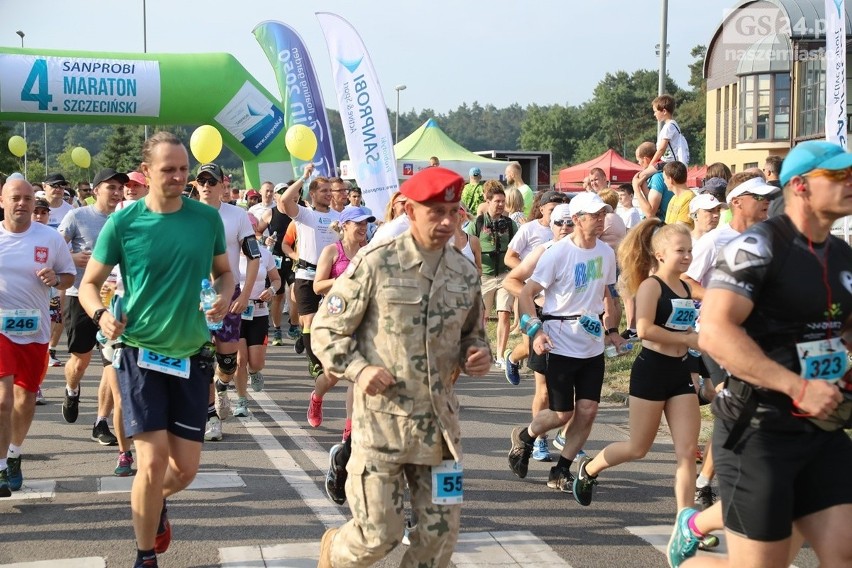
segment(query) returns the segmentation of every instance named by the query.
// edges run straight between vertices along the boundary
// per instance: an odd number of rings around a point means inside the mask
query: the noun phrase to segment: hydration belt
[[[301,259],[297,262],[297,268],[302,269],[310,270],[314,270],[315,271],[318,265],[310,263]]]

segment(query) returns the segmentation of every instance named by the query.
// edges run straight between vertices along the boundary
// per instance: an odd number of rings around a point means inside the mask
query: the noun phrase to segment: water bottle
[[[619,355],[621,355],[625,354],[629,352],[633,349],[633,343],[631,342],[625,342],[619,350]]]
[[[701,352],[695,349],[691,348],[689,348],[688,351],[689,355],[693,356],[694,357],[701,357]]]
[[[273,251],[275,244],[277,241],[277,231],[275,231],[270,235],[269,239],[270,238],[274,241],[273,244],[267,246],[268,250],[271,252]]]
[[[604,351],[606,357],[610,358],[614,358],[620,355],[627,353],[632,350],[633,346],[632,342],[625,342],[620,348],[616,348],[614,344],[607,345]]]
[[[202,307],[205,311],[211,309],[217,298],[217,293],[212,287],[210,281],[207,279],[202,279],[200,298]],[[222,321],[214,322],[205,316],[207,323],[208,330],[215,331],[221,329],[223,325]]]

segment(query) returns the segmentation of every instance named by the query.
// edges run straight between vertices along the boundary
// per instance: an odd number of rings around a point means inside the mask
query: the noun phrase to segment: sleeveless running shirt
[[[685,331],[694,326],[697,318],[697,311],[691,298],[691,293],[688,284],[681,282],[686,293],[683,297],[679,296],[659,277],[652,274],[651,278],[657,280],[661,288],[661,294],[657,302],[654,324],[670,331]]]
[[[337,278],[344,272],[350,263],[351,259],[346,254],[341,240],[334,244],[337,249],[337,258],[331,268],[330,274],[331,278]]]

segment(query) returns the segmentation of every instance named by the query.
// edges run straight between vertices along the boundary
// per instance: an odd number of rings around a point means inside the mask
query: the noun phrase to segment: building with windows
[[[717,29],[709,45],[704,65],[704,77],[707,81],[706,106],[706,163],[723,162],[736,172],[755,166],[760,167],[767,156],[775,154],[783,156],[799,141],[825,138],[826,88],[826,22],[824,16],[825,0],[743,0],[731,9]],[[846,16],[847,56],[850,50],[852,23],[847,6]],[[851,93],[849,73],[847,66],[847,90]]]

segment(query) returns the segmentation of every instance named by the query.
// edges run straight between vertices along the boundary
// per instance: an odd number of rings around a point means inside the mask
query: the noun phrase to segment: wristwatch
[[[96,310],[93,316],[92,315],[92,319],[95,325],[100,329],[100,326],[99,321],[103,315],[107,310],[108,309],[103,308],[99,308],[101,309]]]

